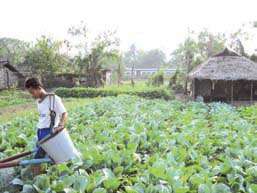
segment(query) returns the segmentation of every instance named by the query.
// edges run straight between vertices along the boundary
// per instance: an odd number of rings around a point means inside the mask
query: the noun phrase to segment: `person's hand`
[[[59,125],[59,126],[54,128],[53,132],[55,133],[60,131],[65,127],[63,125]]]

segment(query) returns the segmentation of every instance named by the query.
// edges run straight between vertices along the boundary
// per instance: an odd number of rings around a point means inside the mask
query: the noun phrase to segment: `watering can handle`
[[[0,164],[3,163],[4,163],[15,160],[19,158],[27,156],[33,153],[33,151],[26,151],[28,152],[24,152],[10,157],[6,158],[2,160],[0,160]]]
[[[2,163],[0,163],[0,169],[13,167],[18,166],[20,165],[20,161],[18,160],[15,161]]]

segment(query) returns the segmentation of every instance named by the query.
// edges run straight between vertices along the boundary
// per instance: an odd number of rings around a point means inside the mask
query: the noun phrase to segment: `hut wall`
[[[16,87],[18,83],[18,78],[15,74],[15,73],[6,68],[2,66],[0,68],[0,89],[4,89],[12,87]]]
[[[201,96],[202,96],[205,102],[216,101],[230,102],[232,96],[234,101],[250,101],[251,99],[251,84],[253,84],[253,92],[252,90],[253,96],[253,100],[257,100],[257,81],[237,80],[239,81],[229,81],[221,80],[217,81],[205,80],[195,80],[194,83],[195,83],[194,88],[195,93],[194,97]],[[233,85],[233,96],[232,94],[232,83]]]
[[[209,98],[211,95],[211,85],[212,85],[210,80],[201,80],[195,79],[194,84],[194,95],[195,97],[202,96],[205,100],[205,98]]]
[[[244,80],[234,81],[234,99],[237,100],[247,101],[251,99],[251,81]],[[256,100],[257,100],[257,81],[252,81],[253,87],[253,99]]]
[[[212,88],[210,101],[228,101],[226,102],[230,101],[231,97],[231,90],[232,82],[230,81],[226,81],[220,80],[218,81],[212,81],[213,83],[211,84],[213,84]]]
[[[6,76],[5,68],[4,70],[4,68],[0,66],[0,89],[2,89],[6,88],[6,80],[5,82],[6,78],[5,76]]]

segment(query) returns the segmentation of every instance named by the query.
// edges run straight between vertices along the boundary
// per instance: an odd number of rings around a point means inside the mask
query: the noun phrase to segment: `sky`
[[[160,0],[0,0],[0,37],[8,37],[17,38],[28,41],[34,41],[43,34],[60,40],[68,38],[67,31],[70,26],[79,24],[83,20],[88,26],[90,33],[94,35],[107,30],[116,30],[121,42],[122,51],[128,49],[131,44],[135,43],[138,48],[147,50],[155,48],[163,49],[168,55],[177,47],[179,43],[183,41],[187,35],[187,29],[190,28],[197,31],[206,28],[210,31],[215,32],[229,32],[238,28],[242,23],[252,21],[257,19],[257,13],[256,9],[257,1],[253,0]]]

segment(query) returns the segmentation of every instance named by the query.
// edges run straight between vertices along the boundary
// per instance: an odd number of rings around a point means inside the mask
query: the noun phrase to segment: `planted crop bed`
[[[144,193],[170,192],[183,193],[187,192],[212,193],[242,192],[257,193],[257,140],[256,136],[257,116],[256,106],[236,109],[228,105],[216,103],[207,105],[202,103],[190,103],[184,104],[178,101],[148,100],[130,96],[120,96],[118,97],[108,97],[78,108],[69,113],[69,129],[76,145],[80,150],[83,157],[81,161],[48,167],[46,174],[31,178],[25,175],[25,169],[17,169],[16,174],[21,181],[20,190],[24,192],[57,192],[74,193],[87,192],[100,193],[113,192]],[[12,122],[1,126],[2,131],[1,140],[1,158],[23,150],[32,148],[35,132],[34,127],[36,119],[35,115],[25,118],[18,118]]]

